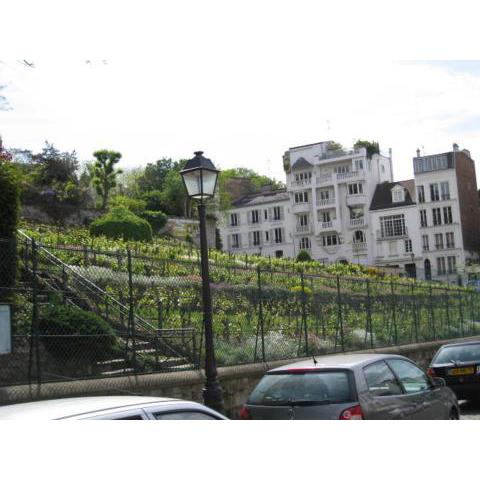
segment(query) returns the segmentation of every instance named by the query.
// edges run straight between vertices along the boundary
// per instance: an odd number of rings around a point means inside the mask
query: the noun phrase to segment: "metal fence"
[[[76,246],[44,246],[24,236],[16,244],[17,278],[14,284],[7,284],[0,271],[0,298],[7,298],[13,312],[12,354],[0,355],[0,385],[192,369],[200,368],[204,357],[200,259],[158,259],[127,252],[102,251]],[[479,332],[480,296],[475,290],[455,286],[386,276],[382,278],[360,278],[313,274],[303,271],[301,267],[287,271],[272,268],[217,261],[212,257],[210,267],[217,363],[222,366],[290,358],[474,335]],[[13,252],[0,241],[0,252]]]

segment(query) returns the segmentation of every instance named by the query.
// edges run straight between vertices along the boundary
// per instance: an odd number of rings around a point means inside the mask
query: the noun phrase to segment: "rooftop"
[[[370,207],[370,210],[378,210],[403,207],[415,204],[415,194],[414,179],[396,182],[384,182],[377,185],[374,193]],[[405,200],[402,202],[393,202],[391,190],[397,185],[399,185],[405,188]]]
[[[283,201],[288,201],[290,197],[285,188],[276,190],[263,191],[256,193],[247,195],[233,202],[232,201],[232,206],[237,208],[258,205],[267,203],[271,203]]]

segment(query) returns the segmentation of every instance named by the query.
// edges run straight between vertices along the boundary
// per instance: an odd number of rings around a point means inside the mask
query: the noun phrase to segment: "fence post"
[[[62,265],[62,292],[63,304],[67,303],[66,302],[66,298],[67,280],[67,275],[65,269],[65,265]]]
[[[344,350],[344,334],[343,329],[342,306],[341,298],[340,283],[340,278],[338,274],[336,275],[337,295],[337,308],[338,316],[336,324],[335,333],[335,343],[334,350],[336,353],[337,346],[337,342],[339,330],[340,330],[340,337],[342,353]]]
[[[159,298],[157,298],[157,326],[158,330],[162,330],[163,328],[163,307],[162,300]]]
[[[374,346],[373,337],[373,326],[371,308],[371,299],[370,282],[368,278],[367,278],[366,282],[367,292],[367,306],[366,304],[367,312],[367,328],[370,334],[370,346],[373,350]]]
[[[432,331],[434,341],[436,338],[435,320],[434,313],[433,305],[432,288],[432,283],[430,279],[429,286],[429,300],[430,314]]]
[[[398,343],[398,332],[396,314],[396,299],[394,287],[393,276],[391,276],[390,281],[391,292],[392,308],[392,318],[394,333],[394,344],[397,345]]]
[[[474,310],[473,291],[471,291],[470,294],[470,307],[471,325],[471,334],[474,335],[475,335],[475,329]]]
[[[460,292],[458,296],[459,306],[460,322],[461,328],[461,332],[462,338],[464,335],[464,318],[462,300],[462,296]]]
[[[446,290],[445,299],[446,321],[447,325],[447,331],[446,338],[449,338],[451,333],[450,324],[450,307],[449,296],[450,296],[449,292],[449,288],[448,287],[444,290]]]
[[[413,312],[414,330],[415,332],[415,342],[417,343],[419,342],[418,333],[418,306],[417,299],[415,293],[415,289],[414,284],[412,284],[411,289],[412,300]]]
[[[129,299],[129,317],[127,333],[126,352],[128,357],[128,348],[130,337],[132,341],[133,360],[133,364],[135,371],[137,367],[136,356],[136,349],[135,326],[134,312],[133,297],[133,290],[132,267],[132,263],[131,252],[129,248],[127,251],[128,283]]]
[[[302,269],[300,273],[301,278],[302,302],[301,308],[302,306],[302,320],[304,332],[305,348],[305,353],[307,357],[309,355],[308,334],[307,325],[306,302],[306,297],[304,277],[304,272],[302,267]]]
[[[31,382],[33,366],[33,355],[35,351],[35,357],[37,381],[38,387],[41,383],[42,374],[41,370],[39,344],[39,327],[38,322],[39,318],[38,311],[38,283],[37,285],[38,277],[38,248],[35,239],[32,239],[32,311],[31,334],[30,342],[29,363],[29,382]]]
[[[265,353],[265,349],[264,326],[263,303],[263,296],[261,282],[261,270],[259,264],[257,267],[257,274],[258,296],[258,320],[260,328],[261,342],[262,358],[262,362],[266,362]],[[257,327],[257,332],[259,331]],[[257,336],[258,337],[258,332]]]

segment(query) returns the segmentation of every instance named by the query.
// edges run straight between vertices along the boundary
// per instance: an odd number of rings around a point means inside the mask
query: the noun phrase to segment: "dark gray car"
[[[353,354],[349,355],[330,355],[291,364],[269,371],[256,386],[239,416],[243,419],[407,419],[458,419],[460,410],[456,396],[445,384],[444,379],[431,379],[413,362],[403,356],[380,354]]]

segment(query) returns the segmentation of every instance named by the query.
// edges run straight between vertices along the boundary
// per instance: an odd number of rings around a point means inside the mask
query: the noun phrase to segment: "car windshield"
[[[468,345],[452,346],[441,349],[434,361],[435,364],[460,363],[480,363],[480,344],[472,344]]]
[[[314,372],[294,373],[284,372],[271,374],[267,374],[259,383],[250,396],[248,403],[260,405],[287,405],[344,403],[352,400],[352,390],[350,384],[348,373],[345,371],[320,372],[316,371]]]

